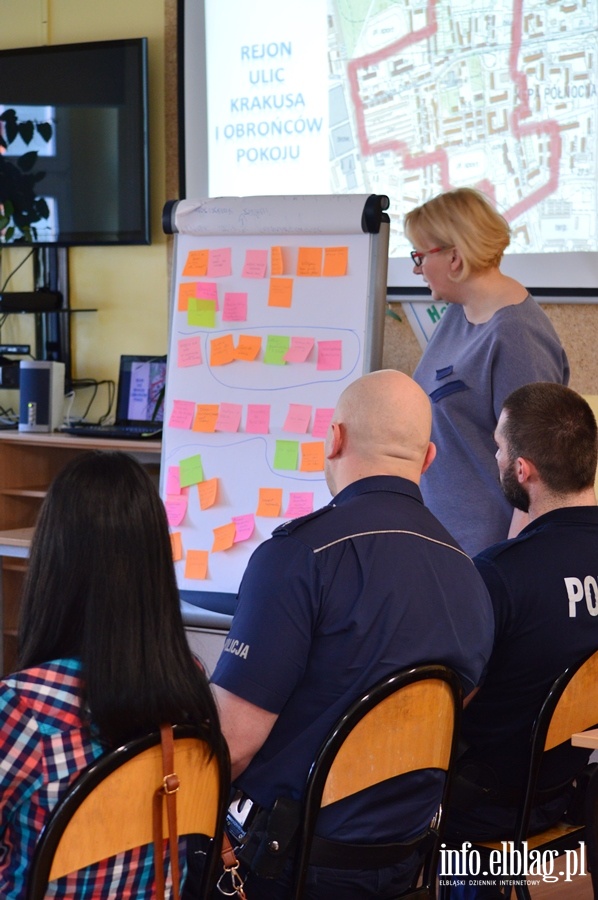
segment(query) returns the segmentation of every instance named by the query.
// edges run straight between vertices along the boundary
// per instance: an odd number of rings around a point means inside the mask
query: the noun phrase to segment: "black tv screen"
[[[131,39],[0,50],[0,242],[64,246],[134,244],[149,244],[149,191],[147,38]]]

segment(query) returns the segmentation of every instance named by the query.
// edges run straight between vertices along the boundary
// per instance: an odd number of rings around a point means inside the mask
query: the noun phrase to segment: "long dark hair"
[[[220,741],[217,711],[205,675],[194,660],[185,637],[165,511],[154,484],[145,469],[126,452],[85,452],[69,463],[52,482],[37,521],[24,588],[19,635],[19,666],[26,669],[58,658],[75,657],[81,659],[86,703],[103,739],[118,744],[164,723],[206,723],[207,735],[215,747]]]

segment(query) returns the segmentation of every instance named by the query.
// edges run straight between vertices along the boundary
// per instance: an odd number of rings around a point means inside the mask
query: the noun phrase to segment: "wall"
[[[80,313],[72,315],[73,373],[75,378],[115,379],[120,353],[166,353],[168,321],[168,244],[161,227],[161,210],[167,198],[165,136],[165,37],[169,32],[165,26],[165,0],[0,0],[0,48],[134,37],[147,37],[149,44],[150,152],[152,245],[140,247],[74,248],[69,250],[71,305],[73,309],[98,309],[92,313]],[[2,342],[33,342],[32,316],[9,316],[0,333]],[[29,290],[33,287],[31,266],[27,262],[9,283],[12,290]],[[2,281],[25,256],[25,250],[2,250]],[[91,414],[95,419],[105,412],[107,394],[101,387]],[[79,392],[74,410],[84,409],[92,395],[89,389]],[[0,404],[17,403],[16,392],[0,391]],[[174,4],[167,2],[166,7],[174,9]]]

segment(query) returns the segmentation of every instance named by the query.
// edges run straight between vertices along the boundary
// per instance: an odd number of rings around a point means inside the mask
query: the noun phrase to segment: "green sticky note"
[[[188,300],[188,307],[187,314],[188,324],[194,326],[212,328],[216,327],[216,301],[191,297]]]
[[[299,445],[299,441],[277,440],[276,445],[273,467],[277,469],[288,470],[296,470],[298,465]]]
[[[179,465],[180,477],[180,486],[185,487],[202,482],[204,479],[201,455],[197,454],[180,461]]]
[[[290,336],[268,335],[263,361],[267,364],[280,365],[286,365],[286,361],[284,360],[284,356],[290,348]]]

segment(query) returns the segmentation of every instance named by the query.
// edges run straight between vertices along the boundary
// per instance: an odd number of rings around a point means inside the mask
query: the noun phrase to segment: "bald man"
[[[492,647],[493,619],[487,592],[469,557],[423,505],[418,485],[421,474],[433,461],[436,448],[430,443],[431,415],[429,399],[411,378],[394,370],[372,372],[351,384],[341,395],[327,435],[325,473],[334,501],[316,513],[284,523],[255,551],[244,574],[230,634],[212,678],[231,757],[234,783],[242,799],[235,804],[243,831],[258,811],[262,821],[280,797],[300,801],[310,764],[333,724],[355,699],[385,675],[417,663],[442,662],[457,670],[467,694],[475,687]],[[321,837],[347,842],[381,842],[408,839],[426,828],[439,800],[440,788],[438,773],[426,772],[401,777],[382,791],[374,787],[321,812],[316,833]],[[306,897],[339,900],[394,897],[407,886],[418,861],[412,857],[389,869],[354,870],[350,852],[340,869],[323,864],[310,866]],[[248,899],[288,898],[292,874],[292,859],[275,879],[260,877],[261,865],[257,856],[245,882]]]

